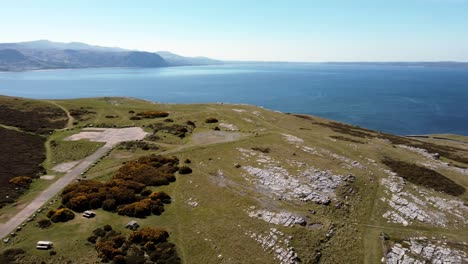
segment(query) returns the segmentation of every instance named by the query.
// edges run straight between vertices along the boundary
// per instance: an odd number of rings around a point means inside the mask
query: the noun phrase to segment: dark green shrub
[[[105,224],[103,228],[104,230],[104,231],[108,232],[112,230],[112,227],[110,225],[106,224],[106,226]]]
[[[94,235],[92,235],[88,237],[87,240],[89,242],[93,244],[95,244],[97,240],[98,237]]]
[[[147,189],[143,190],[140,194],[141,196],[146,197],[152,194],[152,191],[150,189]]]
[[[99,237],[103,237],[107,234],[106,233],[102,228],[98,228],[94,230],[92,231],[94,232],[92,232],[94,236]]]
[[[116,208],[116,200],[114,199],[108,199],[104,200],[104,201],[102,205],[103,210],[108,211],[114,211]]]
[[[48,219],[42,219],[37,222],[39,227],[42,229],[49,227],[51,225],[51,221]]]
[[[218,119],[211,117],[209,118],[208,118],[204,121],[207,123],[217,123],[218,121]]]
[[[128,263],[126,258],[124,257],[126,256],[121,255],[117,255],[112,259],[112,263],[115,264],[124,264]]]
[[[190,167],[186,166],[183,166],[179,168],[179,174],[188,174],[192,173],[192,169]]]

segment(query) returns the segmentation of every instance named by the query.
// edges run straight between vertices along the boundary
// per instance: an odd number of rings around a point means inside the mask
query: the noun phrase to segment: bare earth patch
[[[52,180],[55,179],[55,175],[42,175],[44,176],[40,176],[40,179],[48,180]]]
[[[215,131],[211,131],[207,132],[201,132],[193,134],[192,139],[195,144],[209,144],[235,141],[246,136],[246,134],[242,133],[235,132]]]
[[[70,161],[72,162],[67,162],[59,164],[53,167],[52,170],[56,171],[57,172],[66,172],[70,171],[73,167],[79,163],[81,161]]]
[[[128,128],[123,128],[119,129],[113,128],[101,128],[83,129],[82,132],[73,135],[65,139],[66,140],[74,141],[83,139],[87,139],[91,141],[98,142],[105,142],[109,144],[113,145],[120,142],[127,141],[140,140],[144,138],[148,133],[144,132],[142,128],[138,127],[132,127]]]

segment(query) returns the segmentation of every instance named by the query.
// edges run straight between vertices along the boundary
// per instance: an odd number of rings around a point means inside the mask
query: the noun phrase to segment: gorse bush
[[[192,169],[190,167],[186,166],[183,166],[179,168],[179,173],[182,174],[188,174],[192,173]]]
[[[107,262],[111,260],[114,263],[144,263],[149,260],[144,258],[146,254],[153,263],[171,263],[176,264],[181,263],[174,244],[167,242],[169,234],[166,230],[154,227],[146,227],[142,229],[131,233],[126,237],[119,232],[113,230],[106,233],[98,238],[96,236],[92,235],[92,240],[96,237],[95,248],[103,262]]]
[[[28,188],[29,186],[32,182],[32,178],[28,176],[18,176],[9,180],[9,183],[13,184],[17,186]]]
[[[108,182],[102,182],[95,180],[88,180],[74,183],[63,189],[62,196],[62,204],[75,211],[80,212],[91,209],[102,208],[107,211],[117,211],[119,214],[136,217],[144,217],[153,214],[161,214],[164,210],[164,203],[170,202],[170,198],[167,194],[161,193],[153,193],[149,190],[144,188],[152,186],[166,185],[176,180],[174,175],[179,169],[177,166],[179,161],[176,157],[169,158],[161,156],[152,155],[125,163]]]
[[[211,117],[209,119],[208,117],[205,121],[205,123],[217,123],[218,121],[218,119]]]
[[[58,209],[49,211],[48,216],[52,222],[56,223],[59,222],[66,222],[70,220],[74,219],[75,215],[70,209],[64,208],[60,208]],[[50,218],[49,216],[50,214]]]

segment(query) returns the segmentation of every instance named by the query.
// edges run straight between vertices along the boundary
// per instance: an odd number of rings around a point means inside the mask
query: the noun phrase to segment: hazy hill
[[[10,49],[23,50],[27,49],[40,50],[49,50],[53,49],[62,50],[69,49],[78,50],[82,50],[105,51],[112,52],[129,51],[124,49],[115,47],[106,47],[90,45],[84,43],[78,42],[63,43],[61,42],[54,42],[47,40],[36,40],[38,41],[33,41],[14,43],[0,43],[0,49]]]
[[[46,40],[39,40],[37,41],[15,43],[0,43],[0,71],[15,71],[45,69],[68,68],[107,67],[155,67],[178,66],[219,64],[223,62],[203,57],[185,57],[165,51],[155,53],[149,52],[129,50],[113,47],[106,47],[89,45],[84,43],[76,42],[67,43],[53,42]]]
[[[107,67],[163,67],[168,66],[165,60],[155,53],[125,50],[124,49],[93,46],[87,44],[75,42],[71,43],[62,43],[52,42],[45,40],[17,43],[6,43],[0,44],[0,70],[9,71],[14,71],[44,69],[67,68]]]
[[[212,65],[223,64],[223,62],[219,60],[215,60],[210,58],[204,57],[188,57],[182,56],[166,51],[155,52],[159,55],[170,65],[173,66],[178,66],[199,65]]]

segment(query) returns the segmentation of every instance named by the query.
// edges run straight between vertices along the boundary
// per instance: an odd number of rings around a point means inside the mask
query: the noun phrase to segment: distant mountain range
[[[37,41],[15,43],[0,43],[0,71],[17,71],[47,69],[70,68],[111,67],[157,67],[180,66],[221,64],[222,61],[215,60],[204,57],[186,57],[177,55],[166,51],[156,52],[156,53],[123,49],[114,47],[106,47],[89,45],[84,43],[76,42],[67,43],[53,42],[46,40],[39,40]]]
[[[159,67],[182,66],[210,65],[229,64],[270,63],[301,63],[299,62],[269,62],[247,61],[224,61],[216,60],[205,57],[186,57],[175,54],[168,51],[150,52],[123,49],[116,47],[110,47],[96,46],[78,42],[63,43],[44,40],[14,43],[0,43],[0,71],[17,71],[46,69],[106,67]],[[462,62],[442,61],[440,62],[326,62],[326,64],[344,64],[367,65],[424,67],[468,68],[468,62]]]

